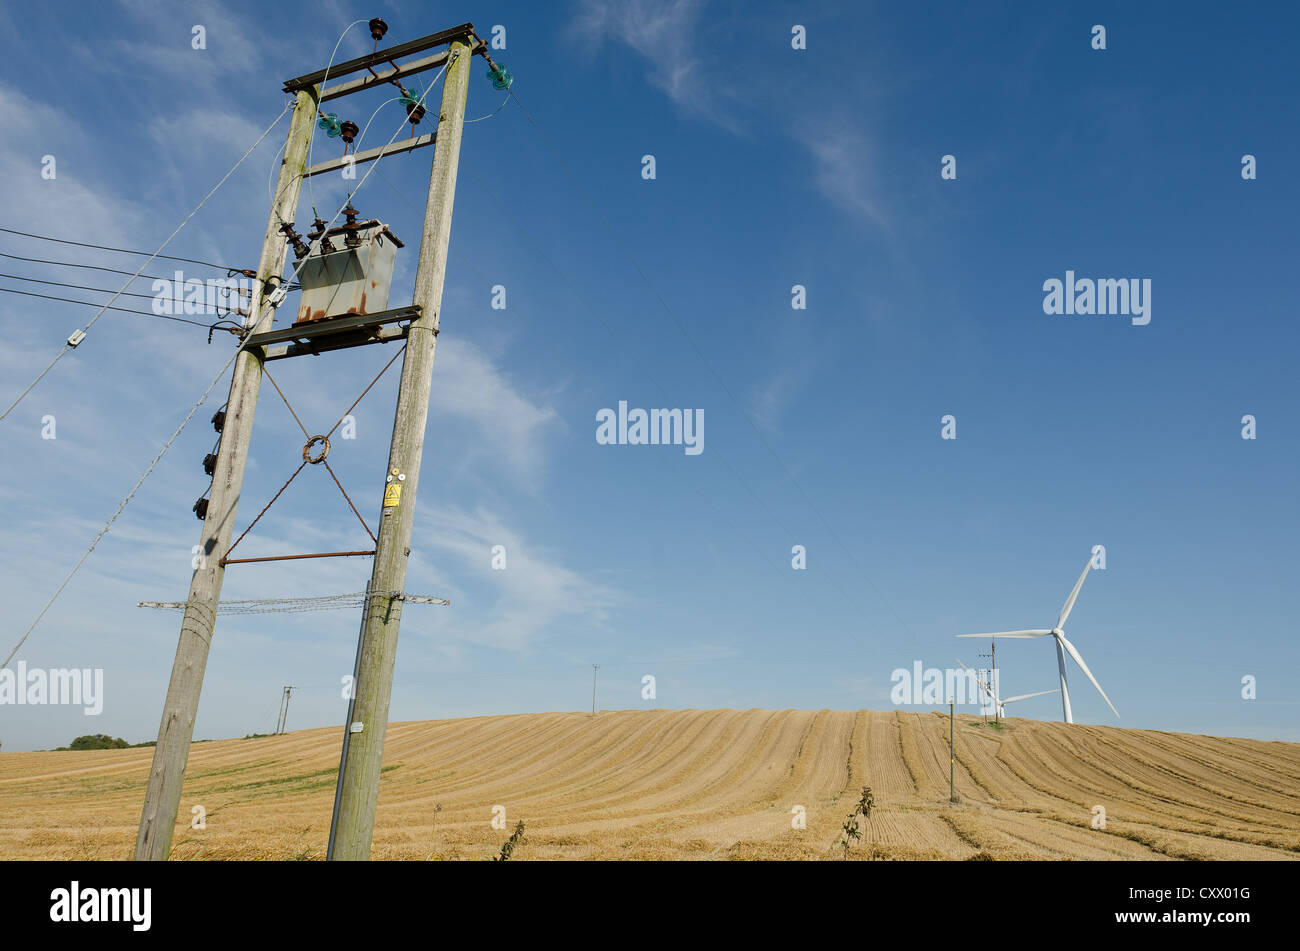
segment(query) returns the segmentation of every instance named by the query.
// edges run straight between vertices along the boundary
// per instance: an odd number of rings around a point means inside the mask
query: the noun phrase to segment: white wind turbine
[[[1091,556],[1063,607],[1054,628],[978,634],[964,634],[957,637],[1034,638],[1050,635],[1054,637],[1057,653],[1064,718],[1065,723],[1073,723],[1067,683],[1065,655],[1069,654],[1096,688],[1116,716],[1120,716],[1115,708],[1073,644],[1065,636],[1063,627],[1074,605],[1082,585],[1092,565]]]
[[[997,686],[992,677],[987,684],[980,682],[981,689],[992,698],[999,718],[1006,719],[1005,704],[1057,692],[1053,690],[1042,691],[1008,698],[999,698],[997,691]],[[958,662],[964,669],[973,674],[977,673],[958,658]]]

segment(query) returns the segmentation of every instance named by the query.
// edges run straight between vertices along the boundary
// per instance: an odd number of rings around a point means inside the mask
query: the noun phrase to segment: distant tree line
[[[135,744],[130,744],[122,738],[114,738],[105,734],[82,735],[74,739],[69,746],[56,748],[56,751],[77,751],[132,748],[137,747],[151,747],[156,745],[156,741],[151,741]]]

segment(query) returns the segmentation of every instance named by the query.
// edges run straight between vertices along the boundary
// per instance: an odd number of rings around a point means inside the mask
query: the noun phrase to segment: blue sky
[[[396,4],[82,3],[0,12],[7,69],[0,81],[2,227],[124,248],[154,249],[282,110],[282,81],[323,66],[348,23],[382,14],[396,43],[462,22],[505,27],[504,62],[535,127],[513,102],[465,130],[408,590],[451,598],[451,607],[408,607],[402,628],[391,720],[587,708],[595,662],[601,708],[887,708],[894,668],[976,663],[987,642],[955,641],[954,633],[1050,626],[1094,545],[1106,546],[1107,569],[1090,574],[1066,630],[1124,717],[1117,720],[1073,665],[1069,685],[1078,722],[1300,741],[1293,610],[1297,474],[1294,220],[1297,203],[1293,11],[1189,4],[944,5],[661,2]],[[0,585],[6,654],[219,368],[233,345],[187,325],[109,313],[0,426]],[[189,508],[208,486],[200,463],[217,438],[206,420],[224,399],[225,379],[18,654],[31,667],[104,668],[105,710],[0,706],[4,750],[55,747],[84,732],[153,739],[174,655],[179,616],[134,607],[138,600],[183,600],[199,526]],[[339,678],[352,670],[358,615],[343,612],[222,617],[212,645],[196,737],[270,731],[283,684],[297,684],[289,727],[342,724]],[[252,268],[257,258],[283,120],[166,252]],[[307,471],[241,545],[248,555],[356,548],[367,540],[323,471]],[[0,399],[7,405],[95,309],[0,293]],[[272,365],[309,429],[328,428],[393,352],[376,347]],[[404,239],[391,301],[409,300],[431,152],[386,158],[353,201]],[[331,461],[370,522],[377,514],[397,377],[394,371],[357,408],[357,439],[336,442]],[[239,520],[240,531],[298,464],[302,435],[270,387],[263,389]],[[365,587],[368,561],[231,566],[223,598],[336,594]],[[595,413],[618,404],[704,409],[706,447],[597,445]],[[1151,321],[1045,315],[1043,282],[1077,276],[1151,280]],[[1054,651],[1045,641],[1006,641],[998,649],[1004,695],[1056,687]],[[0,252],[134,269],[142,259],[0,234]],[[5,273],[117,289],[116,276],[3,259]],[[299,206],[302,231],[313,203],[329,218],[346,196],[337,176],[321,176]],[[503,101],[476,62],[467,113],[487,116]],[[331,107],[362,125],[389,95],[375,90]],[[403,118],[391,103],[378,112],[365,145],[385,142]],[[1058,697],[1017,703],[1015,715],[1059,719]],[[339,44],[340,60],[371,48],[363,23]],[[1242,180],[1242,155],[1256,156],[1258,179]],[[791,309],[792,285],[807,287],[807,309]],[[506,546],[507,570],[491,569],[492,546]],[[807,50],[790,48],[794,24],[807,28]],[[807,547],[807,570],[790,567],[794,544]],[[956,440],[940,439],[942,416],[956,417]],[[1091,48],[1093,24],[1107,27],[1106,50]],[[207,49],[191,49],[192,25],[205,26]],[[1243,415],[1257,418],[1257,439],[1241,439]],[[56,156],[57,178],[41,178],[42,156]],[[507,308],[489,306],[495,284],[507,287]],[[643,675],[656,676],[656,699],[641,699]],[[56,417],[57,439],[41,439],[43,416]],[[1257,677],[1257,699],[1241,699],[1245,675]],[[946,154],[956,156],[956,180],[939,176]],[[314,161],[340,151],[322,134]],[[0,278],[0,287],[62,292]]]

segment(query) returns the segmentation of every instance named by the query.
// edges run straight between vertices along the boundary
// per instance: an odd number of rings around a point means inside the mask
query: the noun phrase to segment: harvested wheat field
[[[372,855],[382,859],[485,859],[493,856],[520,819],[527,834],[514,859],[826,859],[840,856],[834,845],[865,784],[873,789],[876,808],[849,857],[888,859],[1294,859],[1300,857],[1300,745],[1011,719],[999,730],[970,715],[957,717],[956,806],[948,804],[948,719],[937,713],[811,711],[655,710],[498,716],[390,725]],[[327,840],[341,736],[336,726],[270,737],[198,743],[192,749],[172,859],[321,859]],[[132,853],[151,748],[106,751],[0,754],[0,857],[7,859],[125,859]],[[493,806],[505,806],[507,829],[492,828]],[[204,807],[206,829],[189,828],[194,806]],[[806,829],[791,828],[795,806],[803,806]],[[1105,829],[1093,828],[1093,807],[1105,808]]]

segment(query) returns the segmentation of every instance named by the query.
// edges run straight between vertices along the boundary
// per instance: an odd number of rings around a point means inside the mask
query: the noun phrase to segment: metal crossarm
[[[316,86],[330,77],[337,78],[383,64],[395,65],[391,61],[417,53],[461,39],[474,37],[473,23],[466,23],[452,28],[382,50],[289,80],[284,83],[284,92],[290,93]]]
[[[343,316],[251,335],[245,348],[260,353],[265,361],[309,354],[316,355],[331,350],[342,349],[406,338],[408,328],[390,326],[401,322],[418,320],[423,310],[417,305],[409,305],[372,314]]]

